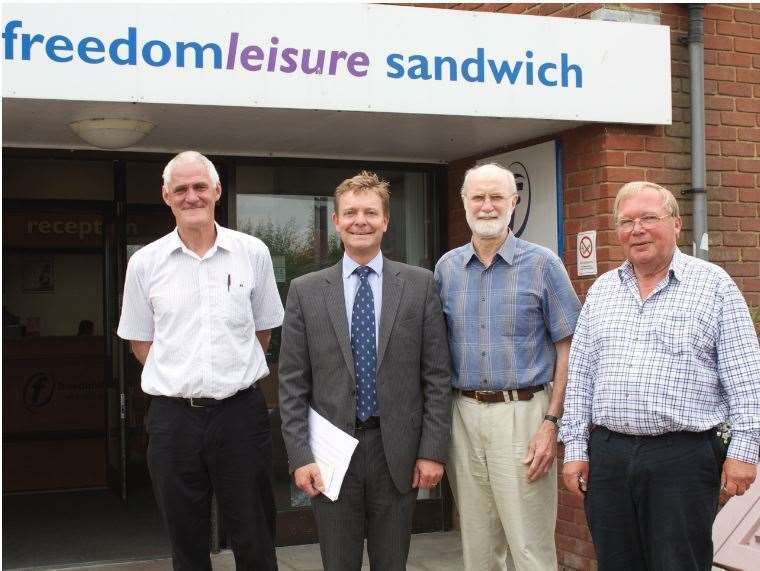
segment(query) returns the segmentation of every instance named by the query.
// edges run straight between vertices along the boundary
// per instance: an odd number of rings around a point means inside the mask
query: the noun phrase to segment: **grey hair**
[[[517,194],[517,188],[514,175],[511,171],[496,163],[487,163],[470,168],[466,171],[460,193],[464,200],[466,193],[466,188],[468,183],[472,177],[481,174],[489,175],[494,178],[502,178],[506,189],[510,195]]]
[[[163,171],[162,177],[164,188],[168,185],[171,179],[174,169],[178,164],[183,163],[197,161],[201,162],[206,168],[213,185],[216,187],[220,184],[220,179],[217,171],[214,165],[207,157],[196,151],[189,150],[181,152],[175,156],[168,162]]]
[[[679,216],[679,208],[677,200],[671,191],[655,183],[644,181],[634,181],[628,183],[621,187],[616,196],[613,207],[613,219],[617,224],[620,205],[622,201],[639,192],[648,189],[657,191],[662,198],[664,208],[672,216],[676,218]]]

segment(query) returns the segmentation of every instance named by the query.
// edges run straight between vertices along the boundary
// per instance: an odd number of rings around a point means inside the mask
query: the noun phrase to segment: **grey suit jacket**
[[[383,259],[382,300],[378,348],[377,387],[383,445],[391,476],[400,493],[411,490],[415,460],[420,457],[445,463],[450,433],[450,359],[445,323],[437,290],[430,270]],[[282,430],[292,471],[314,461],[308,442],[308,410],[310,406],[342,430],[353,435],[356,415],[356,384],[345,305],[342,266],[341,261],[335,266],[297,278],[290,284],[283,326],[279,368],[279,389]]]

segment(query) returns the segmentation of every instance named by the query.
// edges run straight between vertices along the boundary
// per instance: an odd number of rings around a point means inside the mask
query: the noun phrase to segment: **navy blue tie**
[[[357,411],[356,415],[361,421],[365,421],[370,417],[377,414],[376,370],[377,360],[374,297],[367,278],[373,270],[366,266],[359,266],[355,271],[361,280],[354,301],[351,323],[351,342],[357,386]]]

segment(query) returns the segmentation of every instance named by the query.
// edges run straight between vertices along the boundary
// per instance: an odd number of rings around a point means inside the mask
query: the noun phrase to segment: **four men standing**
[[[435,275],[446,315],[453,368],[452,385],[454,389],[451,454],[447,470],[460,517],[465,567],[469,570],[549,570],[557,567],[554,533],[557,509],[556,475],[557,422],[562,413],[569,348],[580,305],[561,260],[548,249],[522,240],[511,234],[509,223],[518,199],[513,173],[495,164],[486,164],[467,171],[461,193],[468,223],[473,233],[471,242],[444,255],[436,266]]]
[[[594,283],[582,311],[561,260],[549,250],[515,237],[508,226],[518,200],[513,173],[493,163],[468,170],[461,193],[473,241],[442,256],[434,273],[384,258],[380,245],[389,223],[389,185],[368,171],[344,181],[336,188],[333,221],[346,251],[338,265],[292,280],[288,297],[279,367],[282,429],[296,485],[311,496],[326,570],[359,570],[365,535],[372,569],[405,570],[417,488],[432,488],[442,479],[445,461],[460,516],[465,566],[467,570],[556,570],[555,544],[557,422],[566,408],[561,434],[566,446],[563,480],[569,491],[583,496],[601,570],[710,569],[711,529],[720,490],[741,496],[755,480],[760,442],[760,349],[744,300],[731,278],[721,268],[681,254],[676,245],[681,225],[676,200],[668,190],[646,181],[624,185],[615,200],[614,217],[626,262]],[[212,489],[217,495],[238,569],[269,570],[277,567],[274,549],[275,509],[271,484],[271,441],[266,403],[255,382],[269,373],[264,356],[270,333],[284,318],[268,250],[258,239],[220,227],[214,221],[214,208],[222,193],[217,172],[207,157],[191,151],[176,155],[165,167],[163,197],[178,222],[175,231],[135,253],[128,266],[119,331],[143,365],[142,388],[154,396],[148,418],[148,462],[158,502],[170,533],[175,569],[209,569],[209,514]],[[323,482],[309,445],[309,407],[358,440],[337,502],[322,496]],[[730,422],[730,436],[715,427]]]

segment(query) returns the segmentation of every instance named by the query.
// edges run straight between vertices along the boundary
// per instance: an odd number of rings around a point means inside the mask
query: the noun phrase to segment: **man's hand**
[[[296,469],[294,473],[294,478],[296,486],[307,494],[311,498],[315,497],[325,490],[321,478],[321,474],[317,463],[311,463]]]
[[[577,496],[583,497],[587,491],[587,487],[589,468],[589,463],[586,461],[573,461],[564,464],[562,472],[563,483],[568,491]]]
[[[439,483],[443,476],[444,470],[444,465],[435,461],[419,458],[416,462],[414,472],[412,487],[415,488],[430,489]]]
[[[543,421],[536,433],[530,441],[526,455],[522,460],[523,464],[530,464],[527,474],[528,481],[532,482],[544,476],[552,466],[557,452],[557,438],[556,425],[549,421]]]
[[[736,495],[740,496],[744,494],[755,480],[757,468],[754,464],[745,462],[731,458],[727,458],[723,465],[721,480],[721,489],[724,494],[730,498]]]

